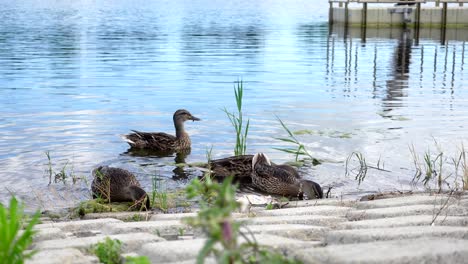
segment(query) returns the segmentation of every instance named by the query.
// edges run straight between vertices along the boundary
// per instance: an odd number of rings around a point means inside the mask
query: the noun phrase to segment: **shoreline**
[[[442,258],[444,263],[461,263],[468,255],[468,191],[437,194],[425,192],[421,193],[385,194],[366,201],[334,198],[316,200],[294,201],[280,209],[267,210],[264,206],[252,206],[248,212],[234,213],[232,218],[244,222],[260,244],[276,249],[289,257],[294,257],[306,263],[347,263],[351,262],[380,263],[439,263]],[[60,222],[43,219],[43,223],[35,227],[39,232],[34,240],[33,249],[41,250],[29,263],[61,263],[68,261],[72,263],[97,263],[97,258],[86,251],[91,245],[107,237],[116,238],[122,241],[125,255],[143,255],[148,257],[152,263],[194,263],[199,250],[203,245],[204,239],[200,232],[192,229],[180,221],[185,217],[194,216],[194,212],[179,214],[160,214],[148,212],[126,212],[120,213],[88,214],[85,219]],[[416,250],[405,250],[417,246]]]

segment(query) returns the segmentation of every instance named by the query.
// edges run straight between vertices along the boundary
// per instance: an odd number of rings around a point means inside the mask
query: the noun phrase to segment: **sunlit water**
[[[89,196],[85,181],[49,184],[46,151],[50,152],[54,169],[58,171],[67,163],[67,171],[91,181],[90,170],[100,164],[119,166],[135,172],[147,190],[151,190],[151,174],[164,178],[167,188],[183,187],[190,178],[200,174],[194,169],[175,170],[173,157],[139,157],[127,153],[128,145],[118,136],[132,130],[173,132],[172,115],[176,109],[185,108],[204,120],[185,125],[192,138],[192,153],[185,159],[188,163],[204,161],[206,150],[212,147],[214,159],[231,155],[235,140],[234,131],[221,108],[235,109],[233,90],[234,80],[243,79],[245,86],[244,113],[250,120],[248,153],[265,152],[277,163],[294,160],[293,156],[272,148],[289,146],[274,138],[287,136],[274,115],[280,117],[292,131],[306,130],[311,133],[297,136],[312,154],[323,161],[323,165],[301,168],[302,175],[319,183],[325,188],[333,186],[332,195],[357,195],[371,192],[409,189],[415,171],[409,145],[421,155],[430,148],[436,153],[435,140],[449,159],[463,143],[468,119],[467,29],[452,30],[447,33],[447,42],[443,46],[439,29],[423,30],[418,41],[411,30],[392,29],[368,30],[365,41],[358,30],[330,29],[327,22],[328,8],[326,0],[315,1],[305,0],[216,1],[210,0],[140,1],[27,1],[5,0],[0,10],[0,201],[13,193],[44,208],[69,206]],[[345,159],[354,151],[362,153],[369,165],[379,166],[390,172],[369,168],[366,179],[359,188],[352,175],[345,176]]]

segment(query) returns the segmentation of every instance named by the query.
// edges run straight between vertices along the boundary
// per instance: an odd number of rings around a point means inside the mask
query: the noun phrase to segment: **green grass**
[[[237,108],[237,113],[228,111],[225,107],[223,110],[226,114],[235,130],[236,134],[236,144],[234,150],[234,156],[243,155],[246,153],[247,143],[247,138],[250,122],[249,118],[244,126],[243,114],[242,110],[243,98],[243,84],[242,80],[236,82],[236,86],[234,88],[235,97]]]
[[[138,256],[136,257],[127,257],[125,261],[125,264],[151,264],[150,260],[145,256]]]
[[[115,240],[111,239],[107,236],[104,241],[98,243],[93,246],[92,251],[98,258],[101,263],[108,264],[120,264],[122,261],[121,252],[122,254],[122,242],[116,239]]]
[[[33,237],[37,231],[33,231],[33,227],[39,222],[39,211],[31,218],[27,221],[29,217],[24,214],[24,209],[23,205],[19,205],[17,200],[13,197],[10,201],[9,208],[6,208],[0,203],[0,262],[6,264],[24,263],[25,260],[32,257],[37,252],[35,251],[25,252],[31,244],[33,240]]]

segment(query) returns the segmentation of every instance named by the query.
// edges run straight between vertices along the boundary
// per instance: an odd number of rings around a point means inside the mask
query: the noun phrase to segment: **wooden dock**
[[[468,27],[468,0],[329,0],[329,22],[331,25],[336,24],[343,24],[347,27],[359,27],[363,28],[370,27],[413,27],[417,29],[421,27],[451,28],[464,27]],[[352,7],[348,6],[351,4],[355,5]],[[385,7],[380,4],[387,4]],[[394,4],[391,6],[387,5]]]

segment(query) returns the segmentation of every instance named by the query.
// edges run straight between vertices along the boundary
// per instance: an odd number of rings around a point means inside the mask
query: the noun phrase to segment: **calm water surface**
[[[10,192],[43,207],[65,207],[88,197],[86,183],[48,183],[46,150],[50,152],[54,169],[58,170],[64,165],[76,175],[89,179],[91,169],[100,164],[124,167],[136,173],[147,190],[151,189],[151,175],[160,175],[169,189],[180,187],[197,174],[193,169],[177,170],[173,165],[175,157],[139,157],[127,152],[127,144],[118,137],[132,130],[173,132],[172,115],[176,109],[185,108],[204,120],[186,125],[192,139],[192,152],[185,162],[205,161],[205,151],[212,146],[214,158],[232,155],[234,132],[221,108],[235,109],[232,83],[242,77],[245,83],[245,115],[251,119],[248,153],[265,152],[278,164],[294,158],[272,148],[288,146],[273,138],[286,136],[275,117],[279,115],[293,131],[305,130],[309,132],[298,137],[317,158],[324,160],[322,165],[302,168],[300,173],[326,187],[334,186],[333,195],[353,195],[386,190],[408,189],[415,170],[408,146],[412,144],[419,153],[435,148],[434,140],[449,154],[454,153],[464,140],[468,118],[467,30],[450,30],[443,46],[439,30],[423,30],[418,41],[411,30],[368,30],[366,40],[362,39],[359,31],[337,27],[330,29],[327,22],[327,1],[296,0],[287,2],[276,0],[243,1],[188,0],[164,1],[122,0],[114,1],[29,1],[3,0],[0,9],[0,199],[4,201]],[[345,176],[345,160],[354,150],[363,153],[369,164],[384,164],[388,172],[369,169],[366,181],[359,188],[352,176]]]

